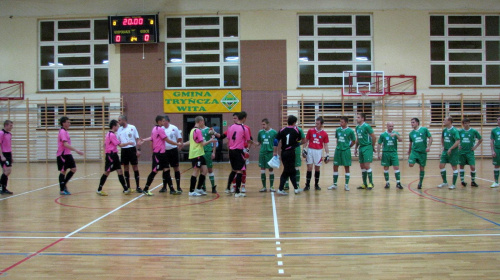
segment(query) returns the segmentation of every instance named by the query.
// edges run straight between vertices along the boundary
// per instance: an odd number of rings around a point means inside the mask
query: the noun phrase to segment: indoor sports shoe
[[[315,185],[315,190],[317,191],[322,189],[318,186],[320,185]]]
[[[147,190],[148,191],[144,190],[143,191],[142,193],[147,196],[153,196],[153,193],[151,191]]]
[[[397,183],[396,188],[401,189],[403,189],[403,185],[402,187],[401,183]]]
[[[139,187],[137,187],[136,190],[137,193],[142,193],[142,189]]]
[[[472,187],[478,187],[478,184],[474,181],[472,181],[471,184]]]
[[[464,181],[462,181],[461,184],[464,188],[465,187],[467,186],[467,183]]]
[[[372,183],[369,183],[367,187],[367,190],[372,190],[374,186],[373,185]]]
[[[346,184],[344,188],[346,192],[347,191],[350,191],[350,189],[348,185]]]
[[[391,183],[387,182],[384,188],[387,189],[391,188],[390,187],[390,184]]]
[[[129,187],[128,189],[123,191],[123,194],[127,195],[131,194],[131,190]]]
[[[62,191],[60,191],[60,195],[71,195],[71,193],[66,189]]]
[[[180,187],[176,189],[178,190],[177,191],[181,193],[182,195],[183,191]]]
[[[171,189],[169,193],[172,195],[181,195],[181,192],[177,191],[176,191],[172,189],[172,191]]]
[[[226,194],[230,194],[230,190],[228,189],[226,189],[225,192]]]
[[[337,189],[337,185],[336,184],[332,184],[331,186],[326,189],[331,190],[336,190]]]
[[[297,194],[298,194],[304,190],[301,188],[296,188],[298,189],[294,189],[294,193]]]
[[[456,189],[455,185],[451,185],[450,184],[449,189]]]
[[[102,191],[97,191],[96,193],[101,196],[108,196],[108,194],[106,192]]]
[[[3,194],[13,194],[13,192],[12,192],[7,189],[4,189],[0,192],[3,196]]]
[[[217,185],[214,185],[212,188],[212,192],[213,194],[217,194],[217,189],[216,191]]]
[[[303,190],[304,191],[309,191],[310,190],[310,186],[306,184]]]
[[[278,190],[277,193],[279,195],[288,195],[288,193],[283,190],[282,192],[282,190]]]
[[[448,187],[448,183],[442,183],[437,186],[439,188],[445,187]]]
[[[422,189],[422,184],[418,184],[418,189]]]
[[[270,192],[275,192],[275,188],[274,187],[270,187]]]
[[[494,188],[500,187],[499,186],[499,184],[495,182],[489,187]]]
[[[246,194],[244,193],[237,193],[233,196],[236,198],[241,197],[246,197]]]
[[[363,184],[356,189],[366,189],[366,185]]]
[[[241,188],[241,193],[246,193],[246,188],[244,187]]]
[[[201,196],[201,194],[195,191],[193,192],[189,192],[189,196],[195,196],[193,197]]]
[[[258,191],[260,192],[267,192],[267,188],[263,187],[263,188]]]
[[[196,189],[195,192],[201,195],[207,195],[206,191],[205,191],[202,189]]]
[[[161,193],[163,193],[167,191],[167,188],[166,187],[162,187],[159,191]]]

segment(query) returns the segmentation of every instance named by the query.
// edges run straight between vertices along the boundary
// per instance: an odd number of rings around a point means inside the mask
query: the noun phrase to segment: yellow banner
[[[163,94],[164,100],[164,113],[185,113],[208,112],[218,113],[237,112],[241,112],[241,90],[164,90]]]

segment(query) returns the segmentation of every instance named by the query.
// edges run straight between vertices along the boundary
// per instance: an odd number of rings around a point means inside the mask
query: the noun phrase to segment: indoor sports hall
[[[407,1],[289,0],[259,1],[189,0],[133,1],[0,0],[0,123],[13,121],[11,174],[0,156],[9,192],[0,191],[0,279],[432,279],[498,279],[500,255],[500,188],[495,187],[494,149],[500,114],[500,5],[494,0]],[[373,189],[358,189],[363,183],[359,158],[351,147],[350,190],[345,190],[345,171],[341,165],[337,188],[333,190],[333,160],[320,164],[319,190],[313,189],[295,194],[291,185],[285,196],[269,190],[269,170],[265,172],[267,192],[260,192],[263,186],[259,161],[259,147],[251,145],[246,169],[245,198],[225,192],[231,170],[227,140],[218,141],[213,166],[217,193],[211,193],[211,183],[206,180],[207,194],[199,197],[187,195],[193,170],[187,145],[179,149],[181,196],[160,191],[163,184],[160,171],[150,186],[151,196],[140,193],[125,194],[116,172],[110,174],[104,187],[107,197],[96,194],[106,163],[105,137],[110,135],[110,121],[125,117],[143,139],[151,136],[156,116],[166,116],[181,132],[181,142],[188,141],[197,116],[203,116],[205,125],[225,131],[234,123],[233,115],[243,111],[247,113],[246,123],[255,141],[265,118],[276,131],[286,126],[289,114],[298,117],[297,126],[306,133],[320,116],[324,119],[323,130],[329,135],[329,149],[321,155],[333,158],[337,144],[336,132],[343,116],[348,118],[348,127],[356,129],[358,113],[366,114],[364,122],[372,128],[377,141],[391,122],[403,140],[397,144],[402,189],[397,189],[394,169],[390,166],[388,187],[377,151],[372,154]],[[453,188],[437,186],[443,183],[440,162],[448,118],[460,133],[466,118],[476,133],[475,174],[465,164],[463,183],[459,176]],[[76,171],[66,186],[71,195],[61,194],[57,161],[59,121],[65,115],[72,122],[68,131],[74,151]],[[412,125],[413,118],[432,135],[421,189],[419,188],[420,164],[409,167]],[[145,141],[138,156],[139,187],[143,188],[152,169],[153,148]],[[306,185],[307,163],[303,157],[298,167],[300,189]],[[274,170],[274,188],[278,188],[283,167]],[[449,186],[454,174],[450,164],[444,165]],[[8,131],[5,126],[0,135],[0,149]],[[135,180],[130,178],[131,189],[135,189]]]

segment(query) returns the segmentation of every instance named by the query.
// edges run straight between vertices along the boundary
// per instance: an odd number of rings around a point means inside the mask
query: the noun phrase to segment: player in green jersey
[[[391,121],[386,124],[388,130],[381,134],[378,141],[378,156],[384,169],[384,176],[386,183],[385,188],[390,188],[389,177],[389,167],[393,166],[397,183],[396,186],[399,189],[403,189],[403,188],[400,182],[400,177],[399,162],[397,150],[397,143],[402,142],[402,138],[398,133],[394,131],[394,125]],[[382,157],[381,154],[381,147],[382,149]]]
[[[455,189],[456,181],[458,177],[458,171],[457,166],[459,162],[459,156],[458,147],[460,144],[460,137],[457,129],[453,125],[453,118],[450,116],[444,119],[443,123],[445,127],[442,132],[441,142],[443,150],[441,155],[439,167],[441,171],[441,175],[443,183],[439,184],[437,188],[447,187],[448,185],[446,175],[446,171],[445,167],[446,163],[450,163],[452,167],[453,171],[453,178],[452,185],[449,186],[449,189]]]
[[[337,189],[338,174],[338,170],[339,166],[344,166],[345,172],[345,191],[349,191],[350,169],[351,163],[351,147],[355,145],[356,140],[355,133],[352,129],[347,126],[348,122],[348,117],[342,116],[340,119],[340,127],[336,129],[335,136],[337,140],[337,145],[335,151],[334,157],[333,172],[333,185],[327,188],[331,190]]]
[[[470,127],[470,121],[467,117],[462,120],[462,128],[459,132],[460,139],[459,152],[460,176],[462,186],[466,187],[467,185],[464,179],[465,175],[464,169],[465,165],[470,165],[471,175],[471,187],[479,187],[475,181],[476,170],[475,165],[475,158],[474,151],[483,141],[482,137],[478,131]],[[474,143],[477,138],[478,140],[477,144]]]
[[[492,156],[492,162],[494,166],[494,183],[489,187],[494,188],[495,188],[499,187],[499,183],[500,167],[500,117],[497,117],[497,127],[493,128],[491,132],[491,135],[490,140],[491,138],[490,144]]]
[[[217,142],[206,145],[206,146],[203,147],[205,152],[204,157],[205,159],[208,172],[209,181],[211,182],[212,189],[212,193],[217,193],[216,188],[215,181],[215,177],[213,171],[213,161],[215,158],[216,150],[216,146]],[[202,125],[204,126],[200,127],[204,140],[208,142],[214,138],[215,131],[204,124]],[[204,183],[202,187],[203,190],[206,191],[206,183]]]
[[[408,161],[409,167],[413,167],[415,163],[419,163],[420,167],[419,180],[418,189],[422,188],[423,181],[425,174],[425,169],[427,157],[427,154],[430,150],[433,141],[432,136],[427,128],[420,126],[420,122],[418,118],[411,118],[411,125],[413,130],[409,134],[409,139],[410,143],[408,153],[409,157]]]
[[[258,134],[258,147],[260,144],[259,159],[259,166],[261,169],[261,179],[263,187],[259,192],[267,192],[266,181],[266,177],[265,170],[268,169],[269,171],[269,177],[270,191],[273,192],[275,191],[273,184],[274,184],[274,174],[273,169],[267,163],[272,159],[273,155],[274,146],[273,145],[277,134],[276,130],[272,129],[267,118],[262,119],[262,128]]]
[[[376,138],[372,128],[365,121],[366,117],[365,113],[358,113],[356,120],[358,124],[355,129],[356,133],[356,138],[355,156],[358,156],[358,148],[359,146],[359,161],[362,174],[363,184],[357,189],[366,189],[371,190],[373,187],[373,180],[372,171],[370,165],[373,160],[373,154],[375,150]],[[367,178],[368,176],[369,183],[367,183]]]

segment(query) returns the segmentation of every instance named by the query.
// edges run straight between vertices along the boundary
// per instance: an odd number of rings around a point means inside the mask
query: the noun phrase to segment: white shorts
[[[316,149],[308,148],[308,153],[306,159],[307,166],[308,165],[313,164],[316,166],[321,166],[323,161],[322,156],[323,149]]]

